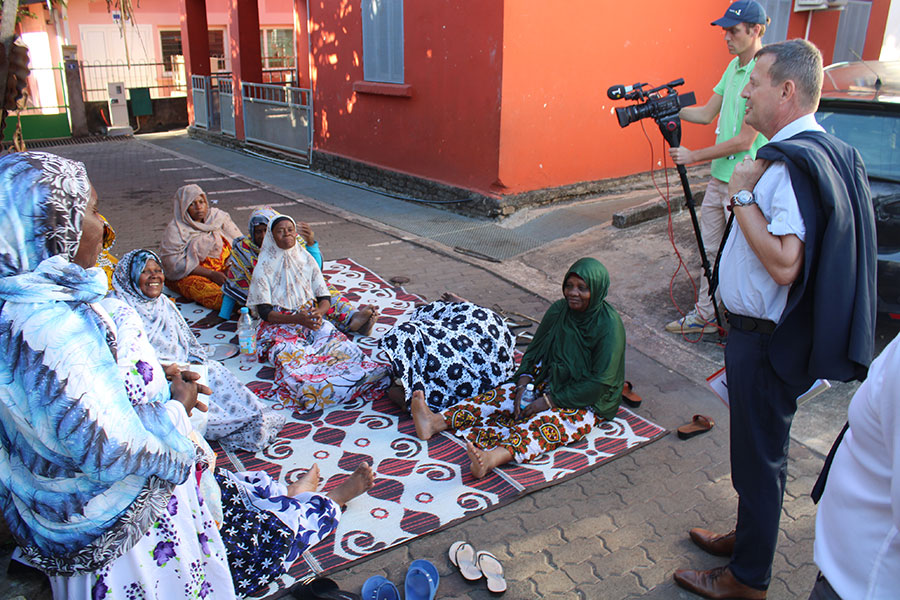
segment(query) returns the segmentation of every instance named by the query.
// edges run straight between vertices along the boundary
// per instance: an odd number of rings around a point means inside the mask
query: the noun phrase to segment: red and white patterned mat
[[[538,489],[564,481],[660,438],[667,430],[621,407],[615,420],[603,424],[578,443],[561,448],[525,465],[508,464],[480,481],[470,475],[464,442],[445,432],[424,443],[416,438],[411,419],[383,396],[304,415],[293,414],[277,440],[261,453],[226,452],[216,445],[220,467],[235,470],[264,470],[274,477],[294,481],[313,463],[318,463],[326,492],[337,485],[363,461],[370,462],[376,474],[375,486],[349,504],[334,535],[307,552],[296,562],[285,577],[259,596],[267,596],[311,574],[323,574],[343,568],[370,555],[478,515]],[[371,336],[356,339],[368,354],[378,361],[377,338],[407,318],[420,298],[392,285],[350,259],[325,262],[325,278],[354,302],[379,306],[382,317]],[[270,366],[241,364],[237,357],[223,361],[250,388],[263,393],[270,388],[274,372]],[[235,341],[235,322],[228,322],[209,329],[194,329],[202,344]],[[191,325],[210,312],[198,305],[181,303],[181,312]]]

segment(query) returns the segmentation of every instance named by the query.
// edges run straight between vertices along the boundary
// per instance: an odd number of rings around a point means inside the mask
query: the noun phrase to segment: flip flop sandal
[[[291,595],[299,600],[360,600],[360,596],[354,593],[340,590],[338,584],[329,578],[319,578],[291,590]]]
[[[622,395],[622,401],[631,408],[636,408],[640,406],[642,402],[642,398],[640,396],[633,392],[633,384],[629,381],[625,381],[623,386]]]
[[[487,586],[488,590],[494,593],[502,593],[506,591],[507,585],[504,575],[502,564],[496,556],[486,551],[479,551],[476,555],[476,561],[477,565],[484,575],[487,581]]]
[[[677,429],[677,434],[679,438],[685,440],[710,430],[715,424],[712,418],[702,415],[693,415],[692,422],[684,425]]]
[[[373,576],[366,580],[362,587],[361,594],[362,600],[400,600],[400,596],[398,588],[391,582],[382,576]]]
[[[467,580],[472,581],[476,581],[484,575],[475,563],[476,553],[475,548],[470,544],[464,541],[457,541],[451,545],[448,552],[451,563],[458,568],[462,576]]]
[[[436,567],[430,561],[424,560],[415,560],[411,564],[405,579],[405,600],[434,600],[439,583],[439,574]]]
[[[508,317],[504,317],[503,321],[507,326],[511,330],[525,328],[530,327],[532,323],[525,321],[518,321]]]
[[[515,342],[517,346],[530,344],[534,338],[533,334],[528,332],[524,332],[519,334],[516,338],[516,342]]]

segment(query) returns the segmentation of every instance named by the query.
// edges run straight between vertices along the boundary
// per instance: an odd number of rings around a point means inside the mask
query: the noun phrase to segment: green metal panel
[[[71,136],[70,124],[66,113],[52,114],[22,115],[21,119],[23,139],[28,140],[49,139],[67,137]],[[15,132],[17,117],[11,113],[7,118],[7,125],[3,136],[4,141],[11,141]]]
[[[131,107],[132,116],[144,116],[153,114],[150,91],[150,88],[129,88]]]

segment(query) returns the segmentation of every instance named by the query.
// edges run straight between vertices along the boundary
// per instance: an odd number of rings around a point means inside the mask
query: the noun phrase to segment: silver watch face
[[[741,190],[734,194],[733,199],[736,204],[741,205],[745,205],[750,203],[754,200],[752,192],[745,190]]]

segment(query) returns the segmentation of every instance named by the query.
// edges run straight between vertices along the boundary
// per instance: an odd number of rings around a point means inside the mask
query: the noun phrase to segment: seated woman
[[[379,340],[379,348],[389,356],[393,379],[388,395],[395,403],[408,410],[413,393],[419,391],[423,393],[427,406],[436,411],[449,407],[460,401],[493,389],[508,379],[515,369],[514,354],[515,338],[502,318],[494,312],[464,300],[452,294],[444,294],[441,300],[418,306],[408,320],[394,327]]]
[[[513,460],[523,463],[560,446],[576,442],[604,420],[614,418],[619,407],[624,380],[625,330],[618,313],[605,300],[609,285],[609,276],[605,267],[594,258],[582,258],[571,266],[564,279],[563,297],[548,308],[516,372],[517,381],[452,406],[438,414],[431,413],[421,390],[413,394],[411,410],[418,438],[426,440],[441,431],[449,430],[466,439],[472,474],[480,479],[495,468]],[[520,402],[526,384],[534,382],[538,397],[521,411]]]
[[[105,299],[106,279],[95,265],[102,245],[103,225],[97,210],[97,198],[82,164],[38,151],[0,157],[0,239],[10,242],[0,256],[0,391],[0,511],[28,562],[49,575],[54,598],[200,598],[233,599],[249,575],[258,578],[249,585],[264,585],[286,562],[333,530],[340,505],[372,486],[371,468],[363,464],[325,498],[313,492],[319,474],[314,464],[308,475],[288,489],[257,473],[222,473],[224,509],[223,536],[197,481],[210,462],[190,436],[189,411],[202,407],[193,374],[174,371],[169,384],[134,311],[119,300]],[[243,566],[227,557],[253,556],[251,563]],[[257,534],[234,539],[234,531],[251,531]]]
[[[245,305],[253,271],[258,259],[260,247],[265,236],[269,221],[280,214],[269,206],[252,211],[249,222],[249,235],[236,238],[232,245],[232,253],[225,274],[226,281],[223,287],[223,299],[219,317],[225,320],[231,319],[235,306]],[[325,316],[342,332],[357,332],[369,336],[379,316],[375,305],[361,305],[358,309],[333,286],[328,284],[332,305]],[[298,235],[297,244],[304,248],[314,259],[321,270],[323,262],[320,248],[309,225],[301,222],[298,226]]]
[[[150,250],[134,250],[123,256],[114,272],[112,296],[131,306],[141,318],[150,344],[162,363],[189,364],[201,364],[208,367],[208,381],[212,391],[205,436],[209,440],[218,440],[228,450],[241,449],[251,452],[262,450],[277,437],[285,422],[285,416],[267,406],[232,374],[222,363],[208,358],[205,351],[184,320],[174,302],[162,294],[164,274],[159,257]]]
[[[282,575],[297,557],[332,533],[338,525],[342,506],[371,487],[374,481],[374,475],[368,463],[362,463],[343,481],[327,494],[317,493],[320,478],[319,467],[315,464],[295,483],[288,485],[273,479],[264,472],[233,472],[215,468],[216,456],[207,444],[192,431],[189,423],[184,425],[188,435],[204,452],[203,470],[199,480],[200,494],[220,529],[235,589],[240,596],[251,594]],[[135,406],[158,393],[165,383],[165,375],[176,377],[180,371],[161,367],[154,357],[160,327],[148,326],[147,310],[111,295],[101,302],[115,325],[118,337],[117,364]],[[149,296],[162,286],[162,273],[153,257],[142,258],[143,249],[127,253],[119,264],[134,270],[146,260],[142,290],[151,289]],[[116,270],[115,287],[121,288],[123,267]],[[244,388],[246,399],[258,404],[257,398]],[[214,367],[210,366],[210,384],[215,386]],[[218,393],[213,390],[211,413]],[[168,299],[160,298],[160,302],[175,307]],[[279,416],[279,425],[285,419]]]
[[[218,310],[222,303],[222,286],[225,281],[224,271],[231,252],[231,240],[240,235],[240,231],[226,212],[210,206],[205,193],[198,185],[192,184],[178,188],[174,201],[174,217],[165,230],[160,247],[160,254],[167,277],[166,285],[175,292],[208,308]]]
[[[331,306],[330,295],[320,270],[314,259],[297,242],[296,223],[288,216],[280,215],[270,220],[248,293],[247,305],[255,308],[262,319],[257,334],[257,349],[261,360],[271,361],[275,367],[276,392],[281,402],[302,411],[321,409],[328,405],[348,402],[387,385],[385,366],[368,360],[361,349],[323,318]]]

